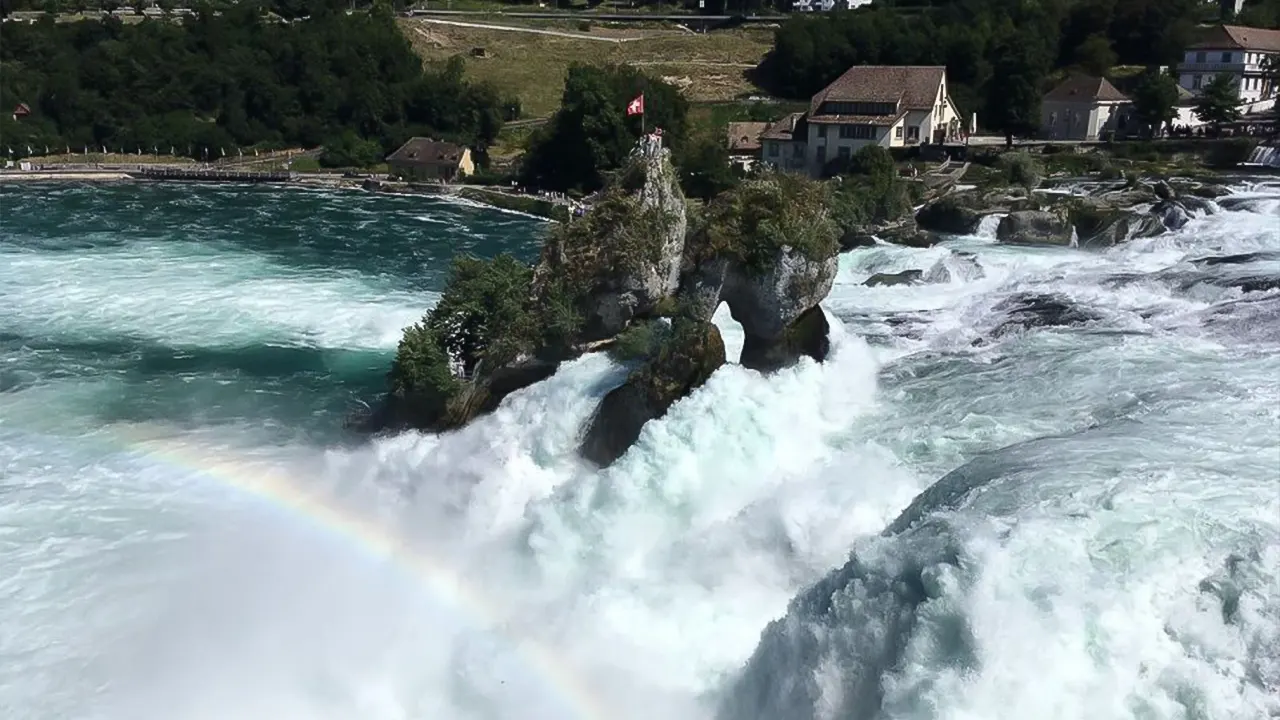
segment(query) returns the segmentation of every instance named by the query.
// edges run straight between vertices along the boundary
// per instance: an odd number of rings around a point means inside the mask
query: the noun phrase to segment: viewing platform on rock
[[[205,168],[181,168],[169,167],[157,168],[141,167],[135,172],[136,176],[144,179],[182,181],[213,182],[263,183],[276,182],[288,182],[291,178],[291,172],[285,171],[221,170]]]

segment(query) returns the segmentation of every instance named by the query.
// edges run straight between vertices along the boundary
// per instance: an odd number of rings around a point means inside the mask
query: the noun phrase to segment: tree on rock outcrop
[[[911,210],[911,195],[906,183],[899,176],[893,158],[885,148],[872,145],[862,148],[849,159],[842,169],[843,173],[831,180],[829,209],[832,217],[840,229],[842,244],[853,244],[849,237],[868,233],[873,226],[878,226],[898,220]]]
[[[541,341],[538,306],[528,301],[532,269],[505,253],[489,261],[468,257],[457,258],[442,298],[423,320],[407,329],[399,345],[389,378],[390,392],[371,423],[377,427],[441,430],[463,425],[479,413],[491,410],[506,392],[500,392],[516,378],[544,378],[556,369],[553,363],[537,361]]]
[[[767,372],[794,362],[803,355],[822,361],[829,351],[827,320],[819,304],[831,288],[837,269],[838,228],[828,212],[828,185],[790,174],[762,173],[715,197],[690,233],[685,197],[669,152],[654,136],[644,136],[586,216],[558,226],[549,234],[536,267],[530,268],[505,255],[490,261],[459,259],[439,304],[420,322],[407,330],[390,374],[390,392],[368,424],[371,428],[410,427],[439,431],[458,427],[495,408],[509,394],[552,375],[561,361],[611,345],[623,361],[637,363],[625,382],[605,396],[586,429],[581,455],[600,466],[614,462],[637,440],[646,422],[663,416],[673,404],[706,382],[725,361],[724,343],[711,319],[720,302],[726,302],[746,334],[741,364]]]
[[[633,320],[657,316],[660,305],[677,290],[685,236],[685,202],[669,152],[654,138],[641,141],[614,183],[586,216],[554,228],[544,245],[540,263],[533,269],[506,254],[489,261],[459,257],[441,299],[421,322],[406,330],[390,375],[390,389],[380,408],[365,424],[372,429],[411,427],[435,431],[458,427],[495,408],[506,395],[552,375],[560,362],[590,349],[592,341],[612,339]]]

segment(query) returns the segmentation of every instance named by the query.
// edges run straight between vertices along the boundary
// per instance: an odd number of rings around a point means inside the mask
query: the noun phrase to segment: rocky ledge
[[[746,334],[740,364],[764,372],[778,370],[806,355],[820,361],[828,354],[828,325],[819,304],[830,290],[836,274],[840,230],[828,212],[829,186],[789,174],[762,173],[713,199],[701,213],[690,212],[668,152],[656,138],[645,137],[587,215],[551,229],[535,268],[504,255],[490,261],[459,257],[439,304],[405,333],[389,376],[390,389],[377,409],[359,423],[367,431],[414,428],[437,432],[457,428],[496,408],[507,395],[553,375],[560,363],[588,352],[606,350],[633,368],[624,383],[604,396],[584,431],[581,456],[602,467],[613,463],[637,440],[646,421],[662,417],[673,404],[706,382],[726,360],[723,340],[710,318],[723,301]]]
[[[1212,199],[1227,191],[1213,186],[1168,183],[1163,181],[1152,183],[1131,180],[1098,187],[1088,194],[1049,193],[1007,188],[966,190],[953,193],[926,204],[917,211],[914,218],[914,234],[949,235],[974,234],[985,217],[1001,214],[996,231],[997,240],[1006,244],[1099,247],[1115,245],[1135,238],[1150,237],[1181,228],[1197,213],[1213,213],[1220,209]],[[884,235],[891,243],[904,232],[900,227]],[[900,244],[919,245],[920,241],[914,239]]]

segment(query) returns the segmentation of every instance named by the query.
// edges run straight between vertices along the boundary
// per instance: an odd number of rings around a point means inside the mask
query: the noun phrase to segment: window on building
[[[816,153],[818,164],[821,165],[825,164],[826,158],[826,146],[818,146]]]
[[[876,135],[875,127],[870,125],[839,125],[839,137],[843,139],[874,139]]]
[[[843,146],[838,148],[838,157],[843,160],[849,159],[851,155],[851,151],[849,147]]]
[[[818,136],[823,139],[827,139],[827,132],[828,126],[824,125],[818,125]]]
[[[804,155],[804,145],[800,143],[793,143],[793,156],[801,159]]]
[[[1222,53],[1221,60],[1224,63],[1231,63],[1232,53],[1228,51]]]
[[[903,131],[903,126],[900,125],[895,128],[895,137],[899,139],[903,137],[904,132]]]
[[[777,157],[779,154],[779,147],[778,143],[769,143],[769,155],[772,157]]]
[[[1202,85],[1202,75],[1196,75],[1192,77],[1192,89],[1200,89]]]
[[[897,103],[892,103],[826,101],[819,112],[823,114],[876,116],[891,115],[897,113]]]
[[[1202,51],[1203,52],[1197,52],[1195,60],[1196,63],[1205,63],[1207,60],[1207,53]]]
[[[907,132],[908,140],[918,140],[920,136],[920,127],[916,126],[909,126]]]

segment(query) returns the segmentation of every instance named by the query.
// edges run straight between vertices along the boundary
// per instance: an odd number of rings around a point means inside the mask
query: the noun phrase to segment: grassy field
[[[558,107],[567,68],[572,62],[633,64],[682,88],[691,101],[729,100],[758,91],[745,76],[772,46],[772,29],[754,28],[699,34],[660,27],[613,27],[600,23],[582,26],[563,22],[526,26],[568,34],[572,37],[440,24],[405,18],[399,22],[418,53],[428,61],[441,61],[458,54],[465,58],[467,77],[491,82],[503,92],[520,98],[525,118],[549,116]],[[487,57],[471,57],[472,48],[483,48]]]

